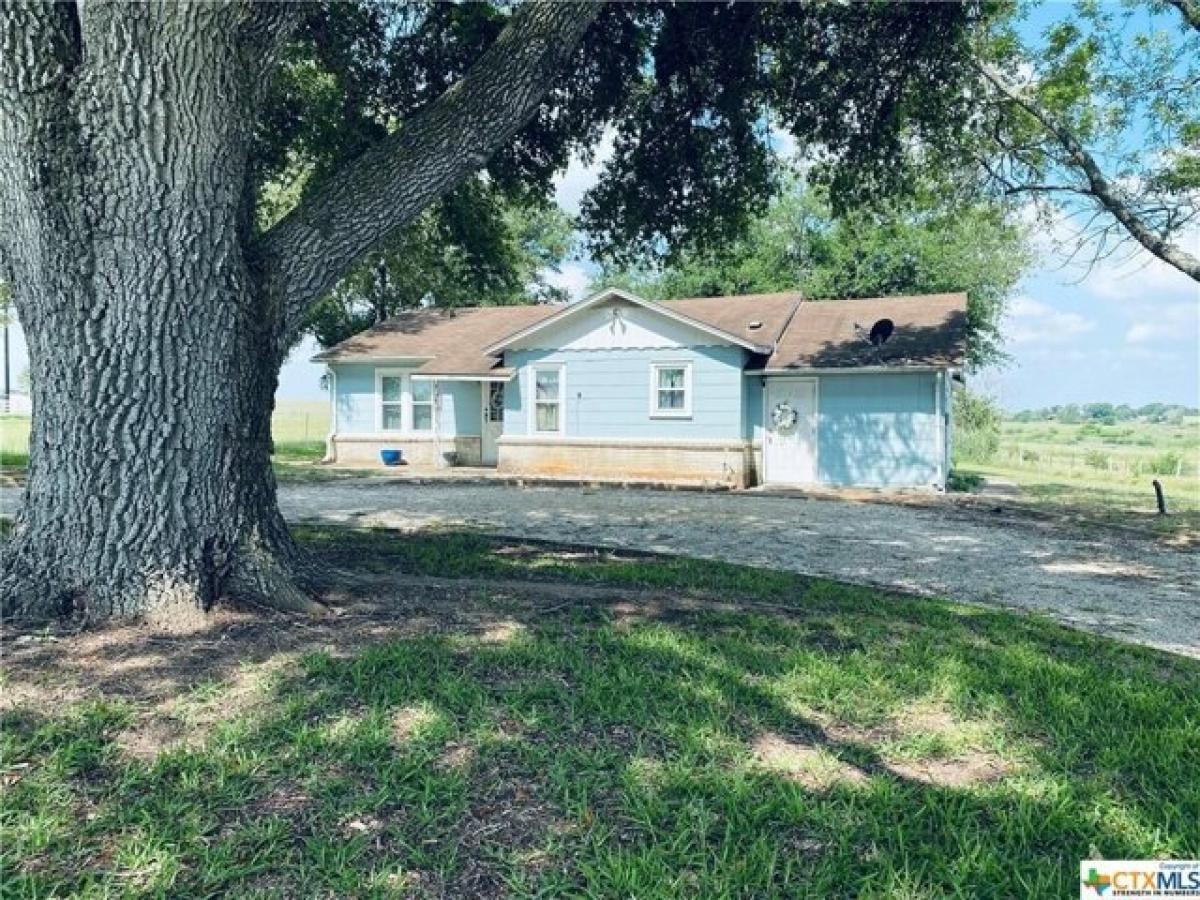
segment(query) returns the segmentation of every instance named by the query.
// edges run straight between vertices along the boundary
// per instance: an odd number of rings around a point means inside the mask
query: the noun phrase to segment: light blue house
[[[943,488],[948,473],[951,435],[951,381],[961,368],[965,348],[966,296],[953,294],[817,302],[787,293],[651,302],[621,290],[607,290],[572,305],[427,309],[401,314],[314,357],[328,365],[333,411],[328,457],[337,463],[379,464],[381,449],[399,449],[407,466],[494,466],[508,473],[579,478],[719,483],[742,487],[763,483]]]

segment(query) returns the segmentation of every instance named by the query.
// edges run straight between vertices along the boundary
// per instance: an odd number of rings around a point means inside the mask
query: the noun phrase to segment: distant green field
[[[0,469],[6,470],[15,469],[22,469],[28,464],[28,449],[30,429],[30,420],[27,416],[0,415]]]
[[[323,443],[327,435],[330,420],[329,411],[329,403],[326,399],[314,401],[279,401],[272,419],[273,435],[277,445],[317,441]]]
[[[1171,511],[1182,514],[1173,524],[1187,528],[1200,526],[1200,419],[1192,417],[1175,424],[1133,422],[1114,425],[1004,422],[998,453],[986,462],[963,460],[956,467],[961,471],[1010,480],[1021,486],[1024,499],[1049,506],[1070,506],[1111,513],[1153,513],[1156,506],[1151,482],[1157,478],[1164,487]]]
[[[329,402],[323,400],[311,401],[280,401],[271,422],[276,445],[276,455],[279,459],[293,462],[318,460],[323,456],[329,424]],[[30,418],[23,416],[0,416],[0,466],[8,473],[22,470],[27,466],[30,428]]]
[[[1003,424],[1001,450],[992,462],[1007,468],[1028,469],[1045,472],[1083,473],[1090,477],[1101,475],[1133,476],[1152,475],[1196,476],[1200,471],[1200,419],[1190,418],[1175,424],[1132,422],[1113,425],[1007,422]]]

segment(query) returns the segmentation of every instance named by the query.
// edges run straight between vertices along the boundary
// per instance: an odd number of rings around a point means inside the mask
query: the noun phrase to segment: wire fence
[[[1200,454],[1171,450],[1165,450],[1153,453],[1119,452],[1097,448],[1083,448],[1066,450],[1042,445],[1003,445],[986,460],[965,459],[1007,468],[1082,476],[1093,476],[1106,473],[1124,477],[1153,476],[1200,477]]]
[[[311,412],[277,412],[272,418],[272,432],[274,440],[278,443],[307,443],[324,441],[328,431],[328,415]]]

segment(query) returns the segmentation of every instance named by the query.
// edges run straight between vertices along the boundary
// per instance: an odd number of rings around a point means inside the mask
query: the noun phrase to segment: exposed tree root
[[[81,577],[63,558],[48,559],[45,548],[27,534],[16,534],[4,544],[0,564],[0,618],[42,620],[73,617],[89,623],[110,620],[142,620],[185,631],[204,622],[214,606],[225,598],[257,608],[319,616],[327,614],[330,608],[312,598],[310,590],[320,579],[286,535],[269,549],[263,541],[244,542],[236,553],[223,556],[202,548],[171,565],[147,565],[140,571],[93,572]]]
[[[321,616],[329,613],[329,608],[313,599],[309,592],[317,579],[308,562],[296,552],[289,553],[287,558],[260,548],[252,548],[240,553],[229,582],[228,593],[231,597],[253,605],[279,611]]]

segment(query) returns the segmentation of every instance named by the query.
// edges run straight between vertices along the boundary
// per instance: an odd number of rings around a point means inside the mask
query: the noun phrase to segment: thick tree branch
[[[1025,193],[1069,193],[1086,196],[1091,196],[1090,192],[1077,187],[1054,184],[1006,184],[1004,188],[1005,194],[1010,195]]]
[[[478,168],[528,121],[600,8],[598,3],[531,3],[520,7],[493,45],[456,85],[401,126],[399,131],[347,165],[322,188],[263,236],[257,251],[269,292],[281,302],[281,339],[286,346],[296,336],[310,307],[368,252],[391,233],[411,222],[423,209]]]
[[[1167,0],[1167,2],[1176,7],[1190,26],[1200,32],[1200,3],[1195,0]]]
[[[1005,97],[1019,106],[1039,123],[1066,152],[1069,163],[1078,169],[1086,179],[1089,195],[1120,223],[1129,235],[1151,253],[1200,283],[1200,260],[1164,238],[1137,213],[1122,195],[1118,188],[1108,180],[1096,161],[1070,129],[1036,101],[1009,83],[990,66],[979,64],[978,68],[985,78]]]
[[[987,66],[980,66],[981,71],[990,83],[1005,97],[1019,106],[1042,125],[1066,152],[1070,164],[1076,167],[1085,177],[1088,187],[1086,193],[1099,203],[1101,207],[1114,217],[1131,237],[1153,254],[1196,280],[1200,282],[1200,260],[1168,241],[1148,224],[1132,207],[1117,188],[1106,178],[1095,159],[1075,136],[1070,129],[1034,100],[1007,82],[999,73]]]

